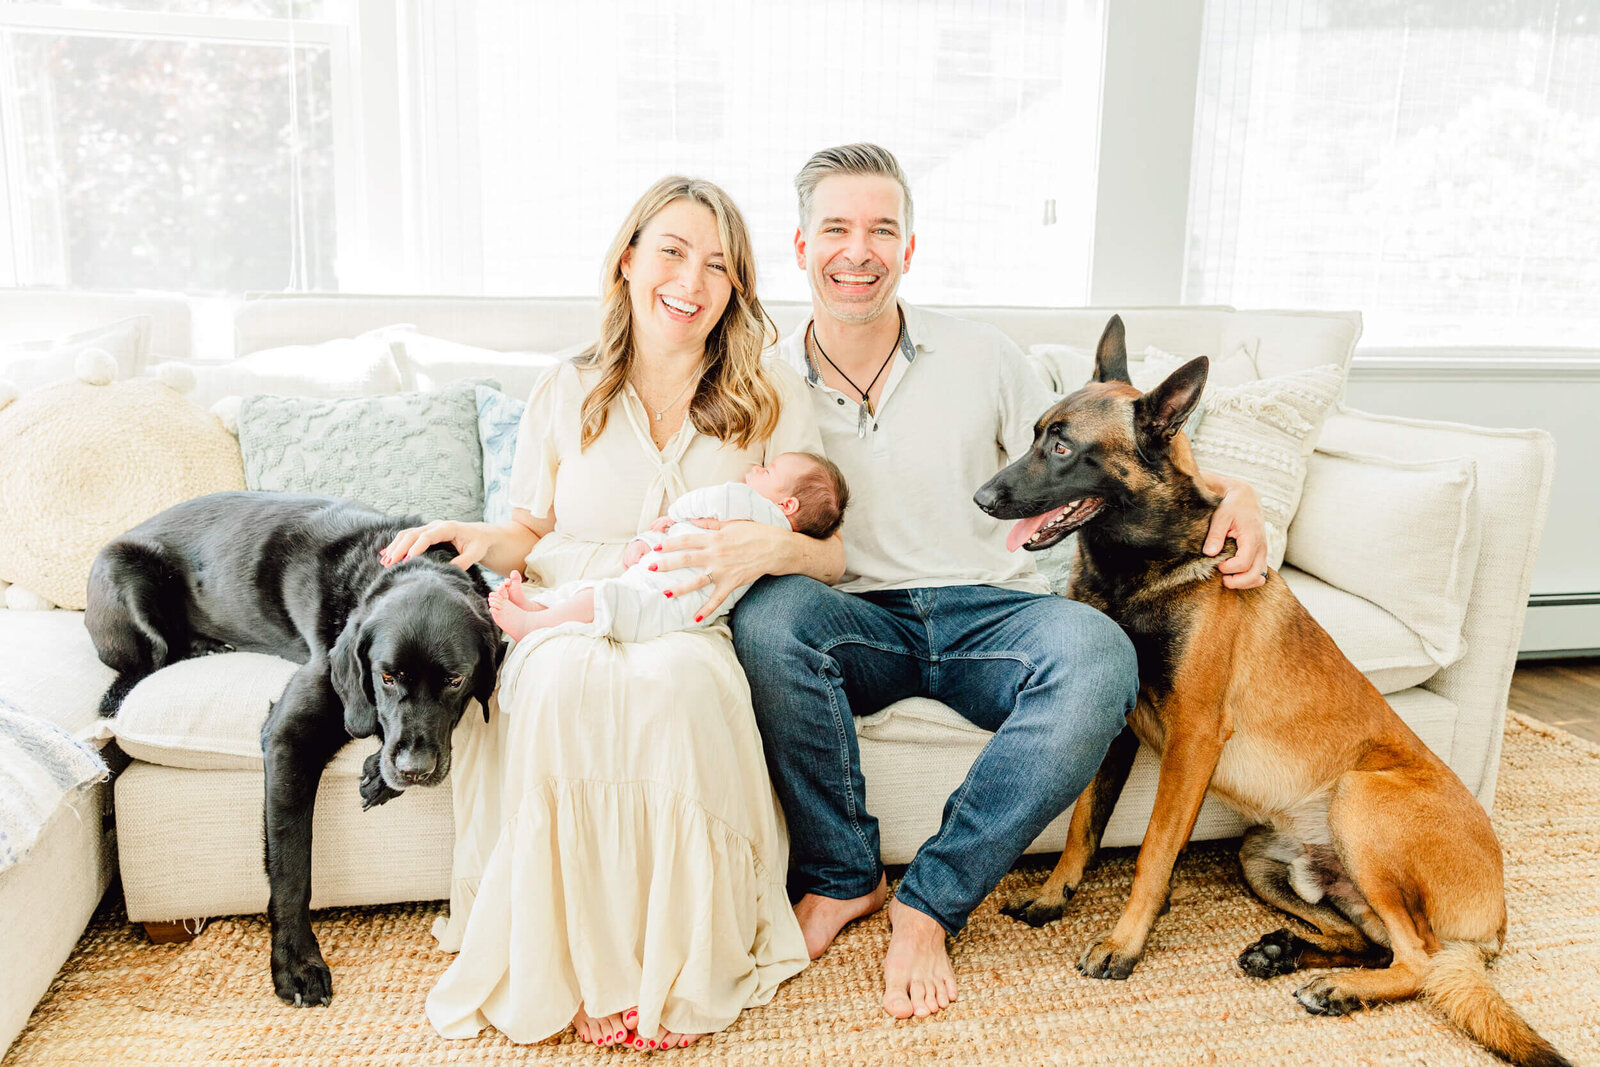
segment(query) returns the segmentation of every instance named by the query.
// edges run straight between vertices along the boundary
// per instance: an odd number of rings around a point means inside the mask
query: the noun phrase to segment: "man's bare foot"
[[[580,1040],[600,1046],[607,1046],[621,1041],[627,1036],[631,1036],[623,1022],[623,1015],[619,1013],[596,1019],[588,1015],[581,1004],[571,1023]]]
[[[890,902],[891,939],[884,963],[885,990],[883,1003],[886,1012],[898,1019],[931,1015],[957,999],[957,986],[946,948],[946,931],[935,919],[897,900]]]
[[[801,927],[810,959],[815,960],[824,952],[843,928],[851,922],[875,913],[882,907],[887,897],[886,876],[870,894],[852,899],[838,899],[811,894],[804,895],[793,907]]]

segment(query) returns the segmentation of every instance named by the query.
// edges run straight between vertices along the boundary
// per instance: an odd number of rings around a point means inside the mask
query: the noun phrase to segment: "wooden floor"
[[[1596,743],[1600,743],[1600,658],[1536,661],[1520,663],[1514,674],[1509,697],[1510,708],[1569,731]]]

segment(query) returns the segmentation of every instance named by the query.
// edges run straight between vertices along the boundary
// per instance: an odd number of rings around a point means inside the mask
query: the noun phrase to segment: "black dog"
[[[312,817],[318,783],[330,758],[353,737],[379,736],[383,746],[367,760],[360,786],[365,808],[384,803],[408,787],[437,785],[450,770],[451,734],[471,698],[487,708],[504,645],[486,607],[486,584],[475,567],[466,572],[448,564],[455,551],[447,543],[414,560],[384,569],[378,551],[415,520],[393,519],[350,501],[229,491],[175,505],[104,546],[90,569],[85,622],[102,661],[120,673],[102,703],[101,714],[113,714],[132,685],[165,665],[210,651],[258,651],[303,663],[269,713],[261,734],[264,758],[266,866],[269,881],[273,980],[278,997],[300,1006],[329,1003],[332,979],[310,924]]]

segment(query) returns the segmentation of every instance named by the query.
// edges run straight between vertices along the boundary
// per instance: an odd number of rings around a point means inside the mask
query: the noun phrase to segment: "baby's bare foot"
[[[545,607],[529,599],[525,590],[523,577],[520,571],[513,571],[502,584],[501,588],[512,603],[526,610],[538,610]]]
[[[518,642],[535,628],[532,617],[533,613],[521,608],[510,602],[509,597],[500,595],[500,589],[489,597],[489,607],[492,618],[501,630]]]

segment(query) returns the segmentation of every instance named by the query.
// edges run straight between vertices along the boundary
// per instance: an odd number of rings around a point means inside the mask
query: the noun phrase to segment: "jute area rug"
[[[1036,931],[998,914],[998,896],[1047,877],[1049,858],[1027,859],[976,914],[953,948],[961,999],[934,1018],[899,1022],[879,1008],[879,964],[889,936],[885,912],[854,927],[817,963],[783,987],[770,1005],[746,1012],[732,1028],[688,1049],[655,1054],[580,1045],[569,1035],[535,1046],[514,1046],[492,1030],[474,1041],[447,1042],[434,1035],[423,1014],[423,997],[450,959],[436,950],[427,930],[442,904],[356,908],[319,913],[317,927],[335,978],[335,999],[328,1008],[296,1010],[278,1003],[270,990],[267,923],[259,915],[215,921],[188,946],[153,946],[113,908],[103,908],[5,1061],[6,1067],[40,1064],[372,1064],[625,1063],[646,1054],[674,1063],[977,1064],[1488,1064],[1497,1062],[1420,1003],[1395,1004],[1344,1018],[1309,1017],[1290,996],[1303,977],[1249,980],[1233,964],[1244,945],[1285,923],[1242,885],[1232,841],[1194,846],[1180,865],[1177,893],[1139,969],[1124,983],[1081,978],[1072,965],[1089,938],[1112,925],[1129,891],[1134,862],[1129,851],[1117,852],[1092,871],[1066,920]],[[1523,1015],[1577,1063],[1600,1064],[1600,747],[1514,714],[1508,723],[1494,822],[1505,848],[1510,919],[1507,950],[1491,973],[1496,985]]]

